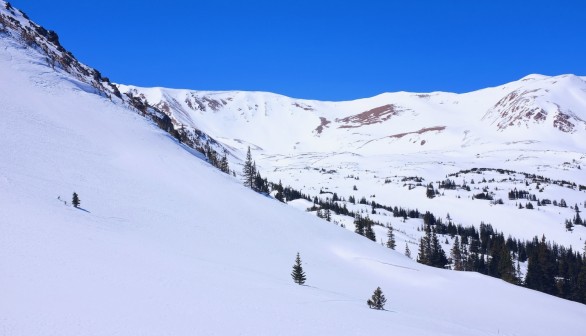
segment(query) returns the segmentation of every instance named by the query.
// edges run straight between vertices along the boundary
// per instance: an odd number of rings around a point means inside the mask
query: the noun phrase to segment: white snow
[[[522,335],[581,334],[585,328],[586,307],[477,274],[429,268],[355,234],[286,205],[248,190],[237,180],[214,169],[131,110],[85,91],[77,80],[49,69],[37,51],[22,48],[5,36],[0,36],[0,265],[0,335],[29,335],[349,335],[390,333],[400,335]],[[296,252],[300,252],[308,280],[306,286],[294,285],[290,274]],[[388,299],[386,312],[368,309],[365,301],[379,285]],[[75,209],[68,204],[74,191],[80,195],[82,209]]]
[[[455,222],[467,226],[478,226],[481,221],[492,224],[496,229],[516,238],[529,240],[542,235],[560,244],[582,251],[586,237],[586,228],[578,225],[573,232],[566,232],[564,221],[576,215],[571,208],[537,207],[533,210],[520,209],[507,196],[508,190],[524,189],[542,199],[559,200],[563,198],[570,205],[578,204],[583,210],[586,202],[586,190],[578,191],[578,185],[585,185],[586,151],[586,83],[583,78],[572,75],[554,76],[530,75],[520,80],[500,86],[463,94],[439,92],[429,93],[385,93],[375,97],[346,102],[324,102],[294,99],[265,92],[217,92],[148,88],[120,85],[121,91],[142,94],[153,104],[167,104],[171,115],[180,123],[206,132],[226,146],[234,156],[230,158],[232,167],[238,171],[248,145],[262,174],[271,181],[281,181],[313,197],[322,189],[337,193],[341,197],[364,197],[382,204],[429,211],[438,216],[451,215]],[[535,183],[525,186],[526,179],[521,175],[510,176],[489,172],[449,177],[457,182],[495,178],[495,182],[474,184],[470,192],[445,190],[444,196],[431,200],[425,197],[425,185],[446,179],[447,175],[466,169],[486,167],[508,169],[576,183],[575,189],[542,183],[540,192]],[[363,125],[355,121],[347,122],[343,119],[390,104],[394,106],[397,113],[388,119]],[[470,199],[486,187],[506,204],[492,207],[488,201]],[[401,179],[414,176],[424,177],[423,187],[409,189]],[[558,128],[559,112],[567,115],[574,128],[566,133]],[[397,223],[396,228],[411,232],[410,226]],[[322,118],[329,121],[318,133]],[[544,120],[534,117],[543,110]],[[433,128],[446,126],[443,130]]]

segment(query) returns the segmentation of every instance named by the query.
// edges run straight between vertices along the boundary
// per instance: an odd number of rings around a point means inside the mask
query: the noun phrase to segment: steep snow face
[[[0,334],[5,335],[230,335],[275,335],[374,334],[386,329],[402,335],[550,335],[560,331],[578,335],[585,329],[586,306],[507,284],[502,281],[475,274],[428,268],[359,236],[273,200],[250,192],[234,179],[219,172],[125,105],[79,89],[82,82],[66,73],[51,70],[36,49],[25,49],[5,36],[0,36],[0,105],[3,111],[0,126],[0,286]],[[388,297],[387,311],[369,310],[364,302],[378,285]],[[307,286],[298,286],[290,279],[291,266],[299,250],[308,279]],[[74,191],[80,195],[81,209],[71,208],[69,200]]]

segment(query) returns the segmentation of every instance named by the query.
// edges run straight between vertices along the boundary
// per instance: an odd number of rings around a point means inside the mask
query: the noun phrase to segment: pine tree
[[[243,168],[243,175],[244,185],[252,189],[254,185],[255,173],[255,168],[253,164],[250,147],[248,147],[248,149],[246,159]]]
[[[220,162],[220,170],[225,173],[229,174],[230,172],[229,164],[228,162],[226,153],[225,152]]]
[[[367,300],[367,305],[372,309],[380,310],[384,310],[384,306],[386,302],[386,299],[380,287],[377,287],[377,288],[374,292],[371,298]]]
[[[376,242],[376,236],[374,231],[372,227],[372,222],[368,217],[364,219],[365,221],[364,232],[364,236],[371,240]]]
[[[443,268],[447,263],[447,258],[445,253],[440,243],[437,235],[435,229],[432,230],[431,249],[431,266]]]
[[[417,258],[417,262],[428,265],[430,265],[431,253],[431,229],[429,225],[425,225],[425,234],[420,240],[418,257]]]
[[[363,236],[365,235],[365,231],[364,222],[362,218],[357,214],[354,222],[355,226],[355,233],[359,234]]]
[[[387,237],[388,239],[386,245],[389,248],[394,250],[396,246],[395,238],[394,236],[392,224],[391,226],[389,223]]]
[[[568,219],[565,222],[565,226],[566,230],[572,232],[573,230],[574,225],[572,221]]]
[[[458,236],[456,236],[454,242],[454,244],[451,250],[450,256],[454,265],[453,269],[458,271],[462,271],[464,267],[463,266],[462,254],[460,248],[460,244]]]
[[[580,216],[578,211],[577,211],[575,216],[574,219],[574,224],[581,225],[583,225],[583,221]]]
[[[411,258],[411,252],[407,243],[405,245],[405,256],[408,256],[406,257]]]
[[[80,204],[80,200],[77,193],[75,192],[74,191],[72,198],[72,203],[74,207],[78,208]]]
[[[504,244],[500,250],[500,253],[498,263],[498,271],[500,278],[508,282],[515,284],[519,281],[516,275],[516,272],[510,252],[506,246]]]
[[[306,282],[306,277],[302,267],[302,265],[299,252],[297,254],[295,262],[293,266],[293,271],[291,274],[293,279],[296,284],[302,285]]]

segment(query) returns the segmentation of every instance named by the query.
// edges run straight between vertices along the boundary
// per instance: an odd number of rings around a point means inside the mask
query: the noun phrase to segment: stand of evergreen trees
[[[246,159],[243,168],[243,181],[246,186],[257,192],[262,193],[269,194],[269,184],[266,178],[263,178],[258,170],[257,171],[256,165],[252,158],[250,147],[248,147]]]
[[[505,238],[503,234],[494,230],[490,224],[481,223],[478,229],[472,226],[465,227],[459,224],[454,224],[449,218],[447,223],[428,211],[424,212],[414,209],[383,205],[362,197],[359,203],[372,206],[372,213],[376,213],[376,209],[383,209],[392,213],[394,217],[423,219],[425,233],[420,242],[417,261],[430,266],[442,268],[450,268],[461,271],[472,271],[502,279],[508,282],[577,302],[586,303],[586,255],[576,251],[536,237],[530,241],[523,241],[509,237]],[[249,149],[243,170],[244,184],[258,192],[266,193],[277,191],[275,197],[281,201],[303,198],[314,203],[310,211],[317,211],[325,219],[331,218],[330,213],[354,217],[356,228],[355,232],[376,242],[373,225],[385,225],[361,214],[348,210],[343,199],[336,194],[323,191],[319,194],[332,194],[324,199],[307,195],[289,186],[283,187],[281,183],[269,183],[257,170]],[[448,235],[454,238],[449,259],[441,245],[439,235]],[[523,191],[514,190],[508,195],[513,199],[533,199],[533,196]],[[440,184],[440,188],[451,189],[456,187],[453,181],[447,180]],[[528,261],[528,268],[525,277],[521,276],[519,263]],[[390,228],[387,246],[395,245]],[[582,222],[577,209],[575,218],[571,222]],[[490,199],[488,192],[474,197]],[[552,181],[561,185],[568,185],[568,181]],[[349,196],[348,201],[356,203],[355,196]],[[433,190],[434,196],[438,194],[431,185],[427,190]],[[515,173],[504,169],[502,173]],[[411,254],[406,245],[406,254]],[[302,283],[305,279],[297,278]]]

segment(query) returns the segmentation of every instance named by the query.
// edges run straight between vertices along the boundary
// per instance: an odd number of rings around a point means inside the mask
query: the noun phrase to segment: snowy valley
[[[534,75],[502,86],[465,94],[439,93],[390,93],[351,102],[308,101],[260,92],[211,92],[138,87],[116,84],[77,60],[59,44],[57,34],[34,24],[23,13],[0,0],[0,212],[0,335],[359,335],[386,332],[401,335],[580,335],[585,328],[586,306],[481,274],[430,267],[416,262],[419,246],[432,213],[435,220],[479,228],[482,221],[514,239],[527,240],[542,236],[580,254],[586,239],[586,227],[576,223],[569,232],[564,222],[581,213],[586,205],[584,168],[586,163],[586,79],[571,75],[552,77]],[[321,204],[334,204],[382,225],[374,225],[375,242],[356,234],[355,217],[330,211],[331,222],[316,216]],[[270,190],[260,194],[243,185],[241,176],[248,148]],[[388,299],[384,310],[371,310],[365,302],[379,286]],[[294,283],[290,274],[298,252],[308,279],[303,287]],[[212,166],[204,148],[226,156],[230,169],[228,175]],[[457,235],[438,232],[440,245],[448,257]],[[393,226],[397,249],[386,248],[388,224]],[[80,207],[71,206],[71,194],[79,194]],[[419,210],[416,215],[392,212],[396,209]],[[519,263],[521,276],[527,274],[528,261]],[[308,197],[284,198],[298,192]],[[412,257],[404,256],[407,245]]]

